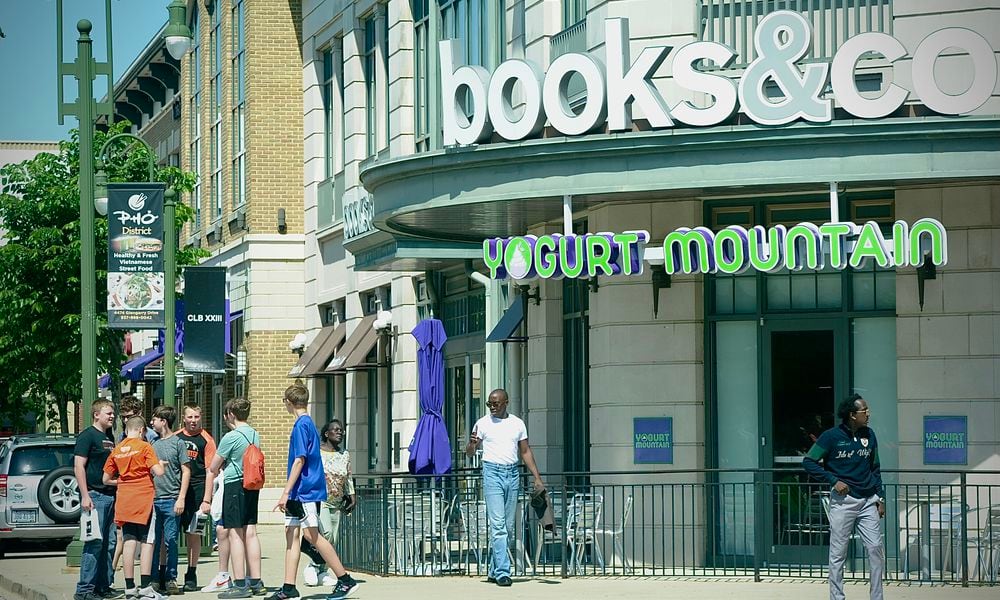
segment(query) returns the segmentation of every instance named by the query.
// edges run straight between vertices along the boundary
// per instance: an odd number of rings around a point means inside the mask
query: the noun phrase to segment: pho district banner
[[[926,108],[943,115],[967,114],[979,108],[990,98],[998,80],[997,63],[991,43],[977,32],[961,27],[942,28],[917,41],[911,54],[900,40],[884,32],[863,32],[844,41],[830,61],[804,61],[813,44],[812,24],[799,12],[783,10],[769,13],[756,26],[754,36],[755,55],[741,75],[734,76],[702,70],[706,61],[723,70],[740,56],[732,47],[713,41],[696,41],[679,47],[647,46],[631,61],[628,19],[606,18],[603,49],[607,60],[590,52],[564,54],[553,60],[546,71],[532,61],[517,59],[504,60],[491,74],[483,66],[462,64],[463,51],[460,40],[439,41],[444,145],[467,145],[488,142],[494,133],[506,140],[515,141],[539,135],[547,124],[567,137],[602,131],[632,131],[633,106],[638,106],[651,129],[673,128],[679,124],[704,128],[724,123],[739,110],[755,123],[771,126],[788,124],[798,120],[825,124],[834,118],[834,98],[844,111],[857,118],[874,119],[890,116],[913,94]],[[910,90],[891,82],[877,98],[861,94],[854,79],[859,61],[871,53],[889,61],[892,82],[912,81]],[[968,55],[974,76],[968,88],[956,95],[943,90],[935,71],[935,61],[948,50]],[[671,107],[651,79],[669,76],[682,89],[714,99],[711,106],[697,106],[685,99]],[[570,110],[569,79],[575,75],[583,80],[587,96],[580,109]],[[771,99],[766,89],[772,84],[781,89],[781,99]],[[834,97],[826,94],[828,81]],[[660,70],[665,65],[672,67],[669,73]],[[515,113],[511,106],[523,106]]]
[[[109,183],[108,188],[108,260],[107,291],[108,327],[124,329],[151,329],[164,327],[165,319],[164,305],[163,204],[165,183]]]
[[[226,319],[226,267],[186,267],[185,272],[185,301],[186,315],[184,321],[184,348],[183,353],[185,370],[189,372],[204,372],[225,373]]]

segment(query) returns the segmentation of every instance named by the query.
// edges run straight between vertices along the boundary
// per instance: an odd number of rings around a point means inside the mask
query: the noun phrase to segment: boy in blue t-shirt
[[[285,570],[286,576],[283,586],[267,600],[294,600],[301,597],[295,585],[300,549],[300,527],[306,540],[312,544],[338,578],[329,600],[345,598],[357,588],[358,584],[346,571],[333,547],[319,532],[319,504],[327,499],[326,483],[320,452],[320,440],[314,423],[307,413],[309,393],[302,384],[294,384],[285,390],[283,401],[289,413],[296,416],[289,444],[287,482],[276,507],[285,514],[286,536]]]

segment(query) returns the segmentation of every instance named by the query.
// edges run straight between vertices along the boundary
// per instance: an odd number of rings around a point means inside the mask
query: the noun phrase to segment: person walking
[[[162,404],[154,409],[150,424],[159,437],[151,445],[166,473],[154,479],[155,495],[153,504],[155,513],[153,564],[158,566],[158,591],[167,595],[177,595],[182,593],[176,583],[178,572],[178,557],[179,519],[186,509],[185,505],[191,477],[190,460],[186,443],[172,432],[176,417],[176,408]]]
[[[184,504],[184,511],[181,517],[181,527],[185,532],[197,515],[204,515],[208,519],[212,508],[214,476],[207,472],[207,467],[215,456],[216,446],[214,439],[202,426],[202,411],[200,405],[188,404],[183,409],[183,427],[175,434],[186,446],[191,473],[190,482]],[[196,571],[201,550],[202,535],[195,533],[185,533],[187,545],[187,570],[185,574],[183,588],[185,592],[199,590]]]
[[[498,388],[490,393],[487,403],[490,414],[479,419],[475,424],[465,451],[470,458],[481,444],[483,449],[482,464],[483,490],[492,540],[492,552],[487,581],[505,587],[512,586],[509,544],[514,538],[514,525],[520,478],[518,467],[519,456],[533,476],[535,490],[545,489],[530,447],[525,424],[521,419],[507,412],[508,394],[504,389]]]
[[[222,519],[229,543],[232,568],[233,586],[219,594],[219,599],[236,599],[267,594],[261,579],[261,550],[257,532],[259,490],[249,490],[243,488],[243,456],[251,443],[260,448],[260,438],[258,432],[247,423],[252,403],[242,398],[228,400],[224,408],[224,419],[232,430],[223,437],[209,468],[215,477],[224,476]]]
[[[326,483],[327,493],[327,500],[320,505],[319,522],[319,531],[328,542],[336,549],[341,515],[348,515],[357,504],[350,464],[350,453],[343,447],[345,430],[341,421],[333,418],[322,429],[320,433],[321,444],[320,451]],[[326,564],[307,540],[302,540],[302,552],[311,558],[310,564],[305,567],[303,577],[306,584],[310,586],[325,585],[335,585],[336,581],[326,570]]]
[[[843,576],[850,535],[856,526],[869,557],[870,567],[870,600],[883,600],[882,582],[885,565],[885,555],[881,536],[880,519],[885,516],[885,506],[878,453],[878,444],[874,431],[869,427],[870,411],[868,404],[860,395],[855,394],[839,403],[837,411],[841,424],[822,433],[803,460],[804,469],[813,477],[831,485],[829,513],[830,529],[829,572],[830,600],[844,600]]]
[[[300,553],[300,532],[315,548],[326,564],[330,566],[337,578],[332,594],[327,600],[336,600],[347,597],[358,587],[358,583],[348,574],[332,545],[319,534],[319,516],[320,504],[327,500],[327,489],[320,449],[320,442],[314,422],[307,413],[309,395],[307,390],[302,384],[293,384],[284,391],[283,402],[287,411],[296,417],[289,444],[287,481],[276,508],[285,514],[285,578],[283,586],[271,596],[268,600],[296,600],[301,597],[295,585]]]
[[[119,598],[124,594],[112,588],[113,579],[112,556],[115,552],[117,540],[114,524],[114,510],[116,487],[103,483],[103,466],[115,445],[112,427],[116,418],[112,402],[100,400],[92,404],[92,426],[88,427],[78,435],[74,449],[74,472],[81,498],[81,509],[85,512],[97,511],[100,528],[101,538],[85,542],[81,553],[80,576],[74,595],[74,600],[97,600]]]
[[[154,519],[153,506],[155,490],[151,475],[162,477],[165,472],[152,447],[145,439],[145,421],[140,417],[132,417],[126,423],[125,429],[126,437],[111,452],[103,467],[102,479],[105,485],[118,486],[118,496],[115,506],[115,522],[122,528],[124,569],[126,586],[125,595],[126,600],[161,600],[165,598],[151,588],[153,555],[153,538],[150,534],[150,527]],[[140,586],[136,586],[134,579],[135,554],[137,545],[141,545],[140,556]]]

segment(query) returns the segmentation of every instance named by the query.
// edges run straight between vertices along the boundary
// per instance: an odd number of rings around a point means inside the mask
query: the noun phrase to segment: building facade
[[[408,445],[419,413],[412,327],[425,315],[440,318],[446,326],[446,418],[458,466],[471,466],[458,453],[491,388],[504,386],[511,392],[513,413],[523,416],[542,471],[632,472],[625,482],[669,481],[662,469],[767,469],[795,466],[822,430],[833,425],[836,402],[856,391],[869,400],[884,468],[928,471],[907,481],[939,481],[932,438],[944,419],[964,441],[960,468],[987,470],[1000,467],[1000,322],[997,318],[1000,234],[1000,94],[996,74],[1000,3],[897,0],[801,3],[530,0],[308,0],[303,3],[305,310],[306,351],[292,375],[306,377],[330,415],[345,415],[359,472],[405,469]],[[698,228],[706,240],[727,229],[855,222],[847,249],[877,229],[888,244],[905,239],[894,223],[914,224],[932,218],[947,230],[947,259],[918,238],[905,265],[868,260],[842,266],[819,244],[820,263],[719,271],[736,248],[679,266],[675,258],[708,247],[666,237]],[[486,240],[629,231],[648,233],[641,274],[607,271],[562,278],[521,271],[519,280],[491,270]],[[776,526],[770,560],[801,552]],[[368,333],[379,310],[392,311],[391,327]],[[720,500],[752,514],[753,497]],[[734,542],[719,552],[745,557],[752,550]],[[641,452],[644,439],[666,440],[653,455]],[[720,483],[752,482],[752,474],[728,473]],[[717,525],[704,515],[692,525],[695,535]],[[747,521],[720,525],[746,531]]]
[[[252,403],[250,423],[260,432],[267,461],[267,485],[280,487],[285,475],[284,456],[292,421],[283,417],[282,393],[287,385],[285,375],[297,358],[289,348],[289,341],[302,330],[304,247],[302,197],[302,160],[301,77],[297,69],[302,21],[300,2],[274,0],[191,0],[188,4],[189,25],[194,36],[192,48],[181,64],[181,166],[199,176],[195,191],[187,199],[196,217],[181,233],[180,243],[203,248],[210,253],[201,265],[226,267],[232,343],[225,373],[196,375],[185,381],[186,394],[218,416],[226,400],[244,396]],[[216,434],[225,434],[224,426],[216,425]]]

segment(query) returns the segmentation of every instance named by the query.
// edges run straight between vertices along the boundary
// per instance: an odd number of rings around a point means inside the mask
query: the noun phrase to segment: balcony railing
[[[553,530],[541,528],[525,492],[519,499],[511,552],[516,575],[669,576],[827,578],[829,486],[810,481],[801,469],[745,469],[543,474],[556,521]],[[388,575],[486,575],[490,539],[480,472],[467,470],[437,478],[405,474],[355,475],[359,507],[342,520],[337,549],[349,569]],[[996,585],[1000,563],[1000,471],[883,471],[886,517],[881,522],[887,581]],[[861,539],[852,533],[845,572],[846,579],[867,580],[869,566]]]
[[[550,61],[554,61],[558,57],[568,53],[583,53],[588,51],[587,38],[587,20],[583,19],[575,24],[556,34],[550,38]],[[567,85],[567,98],[571,104],[584,97],[586,90],[584,80],[578,75],[573,75]]]
[[[739,54],[730,69],[742,69],[757,57],[753,42],[755,29],[760,20],[769,13],[779,10],[789,10],[802,13],[812,25],[813,33],[812,49],[804,62],[830,59],[845,40],[860,33],[869,32],[881,32],[892,34],[893,21],[892,0],[698,0],[701,5],[701,40],[718,42],[731,46]]]

